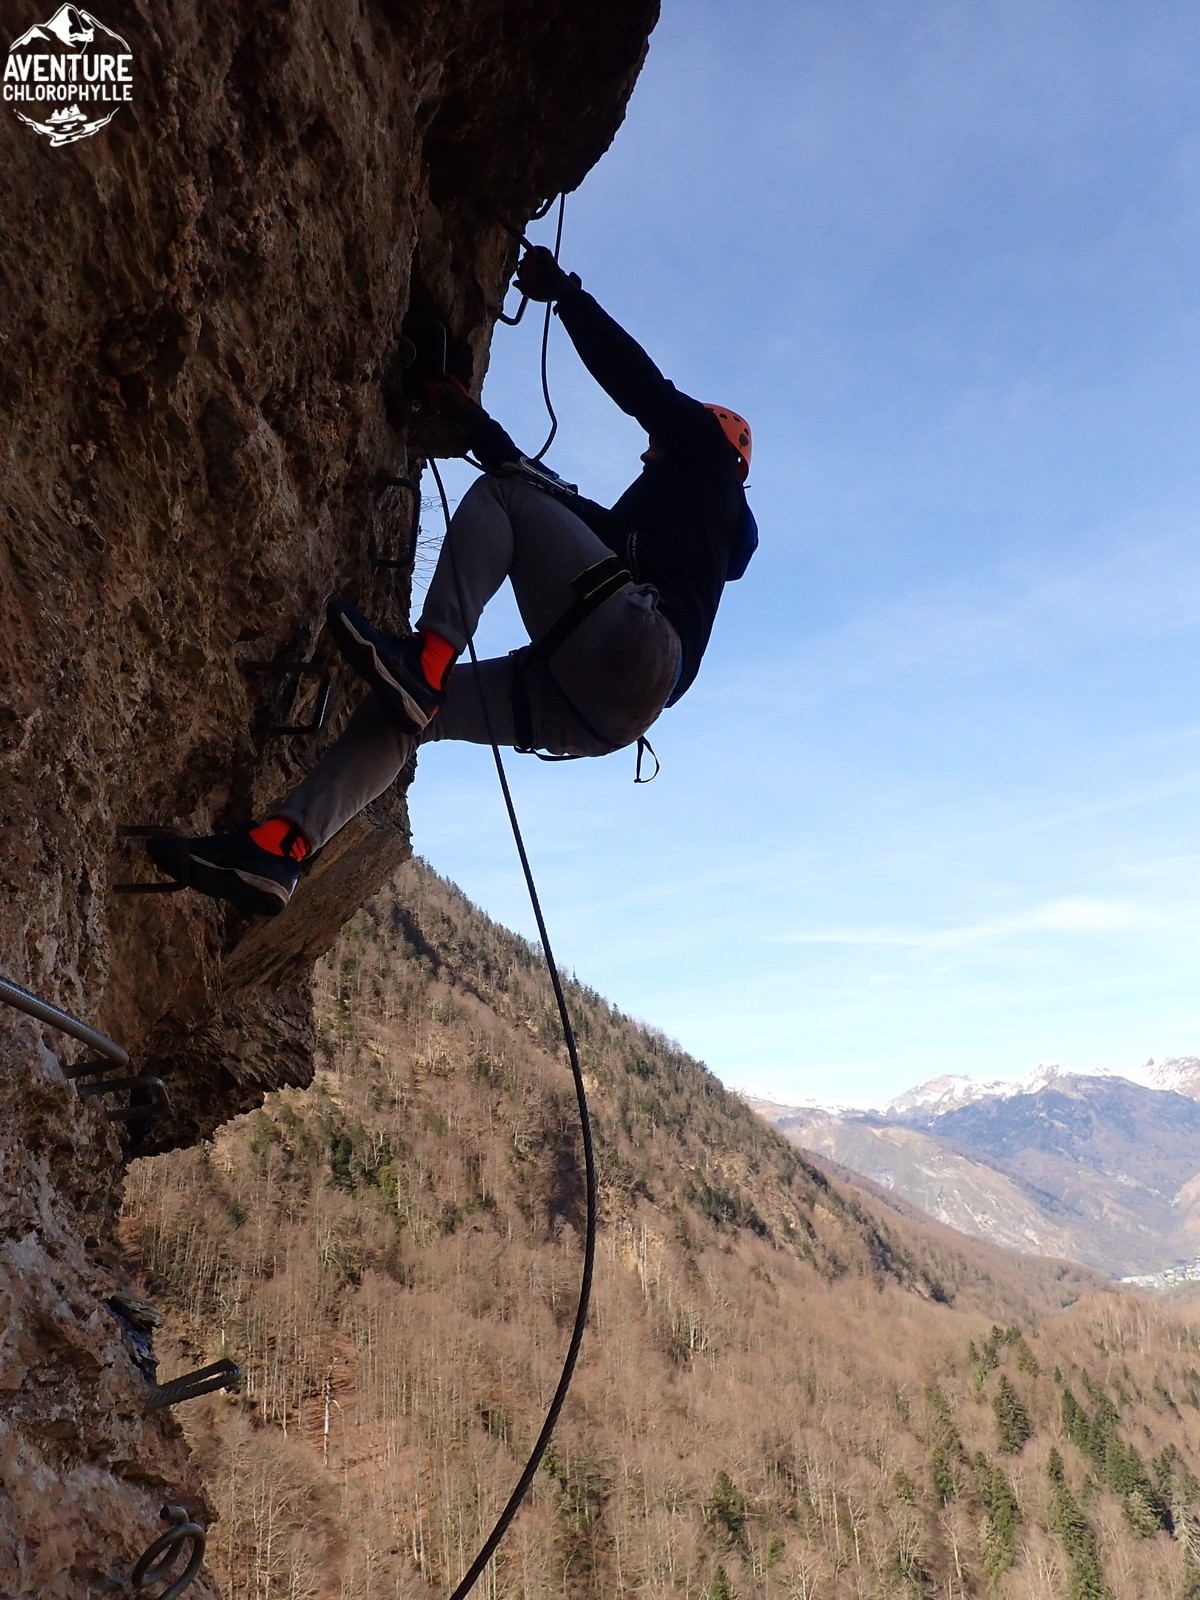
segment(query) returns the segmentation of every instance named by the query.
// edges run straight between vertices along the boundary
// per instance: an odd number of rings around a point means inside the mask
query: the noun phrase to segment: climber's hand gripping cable
[[[571,276],[562,269],[551,250],[541,245],[528,248],[518,266],[515,278],[516,285],[527,298],[542,303],[556,301],[571,284]]]

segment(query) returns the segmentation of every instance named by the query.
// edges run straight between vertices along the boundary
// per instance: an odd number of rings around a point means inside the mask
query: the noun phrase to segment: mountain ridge
[[[1200,1082],[1200,1063],[1193,1056],[1143,1064],[1136,1075],[1070,1073],[1043,1067],[1026,1079],[977,1082],[959,1077],[937,1078],[895,1097],[884,1111],[789,1107],[752,1098],[747,1102],[796,1144],[831,1158],[956,1227],[1021,1250],[1068,1255],[1115,1277],[1152,1274],[1195,1258],[1200,1246]]]

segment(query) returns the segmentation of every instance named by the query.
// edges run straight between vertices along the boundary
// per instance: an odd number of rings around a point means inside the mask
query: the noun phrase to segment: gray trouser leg
[[[451,677],[447,701],[425,731],[424,743],[447,739],[512,746],[516,741],[513,707],[514,675],[522,672],[535,747],[557,754],[603,756],[636,740],[658,717],[678,677],[681,649],[674,629],[657,607],[657,593],[650,585],[631,585],[601,604],[571,635],[548,664],[537,660],[520,666],[511,656],[458,666]]]
[[[435,568],[418,627],[440,634],[461,651],[474,633],[484,606],[509,577],[529,638],[539,638],[575,598],[570,582],[581,572],[613,553],[585,523],[550,494],[516,477],[483,476],[473,484],[454,513]]]
[[[576,515],[548,494],[517,479],[484,477],[474,484],[453,516],[418,625],[462,648],[473,634],[483,607],[508,576],[529,637],[539,638],[575,600],[572,579],[613,553]],[[657,608],[657,592],[648,585],[629,585],[594,611],[562,645],[550,664],[534,662],[524,672],[535,745],[559,753],[599,756],[636,740],[656,719],[677,680],[681,651],[675,630]],[[413,752],[415,740],[397,728],[373,694],[358,708],[343,734],[302,783],[272,811],[296,823],[313,849],[317,848],[393,782]],[[514,660],[506,657],[455,667],[445,703],[424,734],[426,742],[450,739],[510,746],[515,742],[512,704]]]
[[[271,812],[296,824],[312,850],[321,847],[352,818],[393,783],[413,753],[416,740],[397,726],[376,694],[370,693],[355,711],[345,730],[300,784]]]

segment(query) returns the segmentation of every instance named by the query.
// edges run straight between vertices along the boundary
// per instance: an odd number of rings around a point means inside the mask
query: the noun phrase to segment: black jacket
[[[577,495],[568,503],[627,564],[637,581],[653,584],[659,592],[661,609],[677,630],[682,644],[682,670],[669,704],[675,704],[694,680],[707,646],[743,518],[747,515],[739,458],[713,414],[666,379],[643,349],[575,282],[557,301],[557,313],[589,372],[622,410],[635,418],[664,452],[664,460],[650,462],[610,509]]]

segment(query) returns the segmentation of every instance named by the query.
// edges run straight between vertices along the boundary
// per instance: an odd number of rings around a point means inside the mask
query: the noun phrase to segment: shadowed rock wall
[[[408,577],[372,566],[373,549],[410,562],[411,497],[383,481],[419,469],[419,443],[388,426],[379,389],[410,301],[445,316],[458,368],[478,385],[516,248],[497,218],[521,225],[541,200],[576,185],[609,144],[640,66],[658,0],[616,0],[596,9],[561,0],[323,0],[301,7],[238,0],[122,0],[99,18],[134,51],[134,98],[100,134],[56,150],[0,103],[0,865],[0,972],[103,1029],[168,1082],[172,1110],[147,1130],[143,1151],[194,1142],[273,1088],[312,1077],[308,971],[341,924],[409,852],[403,797],[394,791],[321,854],[284,919],[255,925],[196,896],[115,896],[112,885],[143,870],[115,841],[117,825],[153,821],[200,832],[245,821],[290,785],[347,715],[355,694],[338,673],[329,727],[319,740],[272,737],[271,724],[305,708],[259,667],[314,654],[327,595],[341,589],[393,624],[407,613]],[[109,1303],[125,1282],[111,1242],[128,1140],[62,1074],[83,1048],[0,1006],[0,1571],[5,1594],[72,1597],[110,1592],[161,1529],[159,1506],[173,1498],[208,1516],[169,1411],[146,1418],[136,1328]],[[0,47],[40,18],[7,0],[0,4]],[[216,1593],[202,1574],[191,1593]]]

